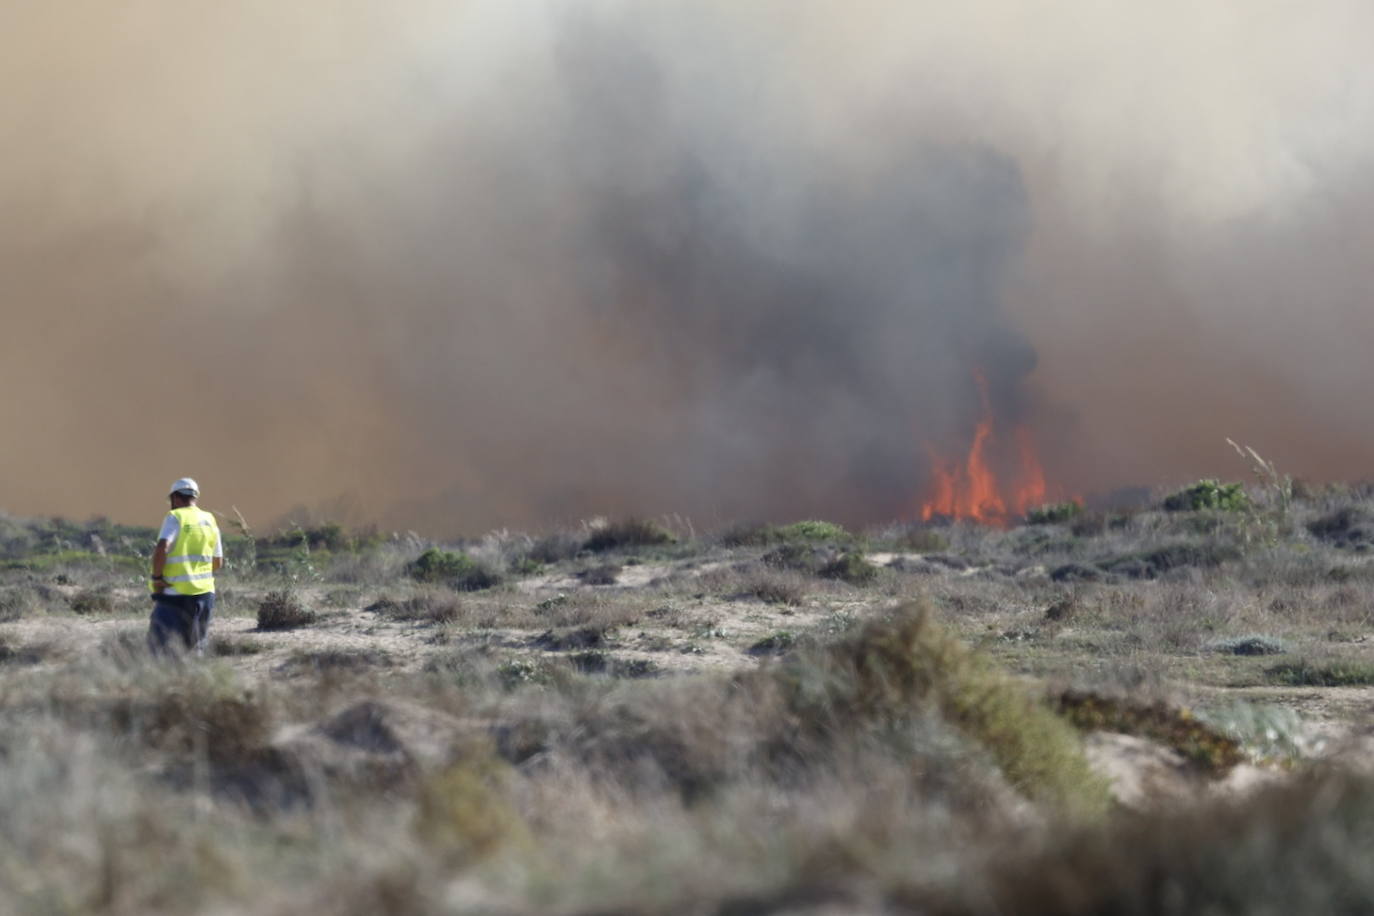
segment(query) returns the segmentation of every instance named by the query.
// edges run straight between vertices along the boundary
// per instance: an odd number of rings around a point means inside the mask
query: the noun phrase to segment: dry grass
[[[1294,913],[1357,912],[1374,900],[1374,885],[1364,864],[1374,849],[1374,835],[1367,827],[1374,810],[1374,784],[1365,779],[1301,780],[1240,803],[1125,822],[1104,831],[1094,830],[1051,839],[1029,853],[1013,853],[949,890],[942,902],[932,906],[928,889],[914,888],[894,896],[893,903],[947,916],[1002,913],[1051,914],[1253,912]]]
[[[461,617],[461,609],[458,600],[452,593],[439,590],[423,590],[406,598],[384,597],[366,608],[367,612],[381,615],[394,620],[441,624],[454,622]]]
[[[298,594],[292,591],[282,590],[268,593],[258,605],[257,618],[258,629],[266,631],[290,629],[309,625],[317,621],[317,615],[305,606]]]
[[[797,607],[804,603],[807,593],[807,579],[799,574],[767,569],[762,569],[746,576],[740,586],[741,592],[766,603]]]
[[[78,592],[67,601],[73,613],[80,615],[99,614],[111,614],[115,612],[116,608],[114,597],[108,589],[87,588]]]
[[[657,522],[641,519],[626,519],[597,527],[592,530],[583,544],[583,549],[596,553],[633,547],[660,546],[675,543],[677,539],[671,532]]]
[[[1253,537],[1253,519],[1148,510],[996,532],[971,526],[897,526],[843,543],[900,555],[862,588],[814,574],[843,555],[831,542],[775,533],[650,545],[639,571],[625,549],[617,588],[578,581],[588,530],[534,538],[502,532],[460,546],[475,561],[519,573],[498,588],[460,594],[404,576],[426,545],[392,540],[330,558],[286,595],[281,573],[231,574],[208,660],[155,666],[145,656],[142,621],[67,611],[87,591],[146,613],[139,581],[113,564],[29,562],[0,573],[0,711],[6,779],[0,781],[0,911],[8,913],[415,913],[939,912],[1320,911],[1332,898],[1369,908],[1370,784],[1318,773],[1236,807],[1201,796],[1188,812],[1116,816],[1082,754],[1077,732],[1045,697],[1086,727],[1135,731],[1224,770],[1254,747],[1205,713],[1259,695],[1287,703],[1298,735],[1311,711],[1326,725],[1369,708],[1374,566],[1328,519],[1370,510],[1369,494],[1295,495],[1275,536]],[[1096,583],[1054,582],[1049,573],[1068,563],[1101,573]],[[306,629],[271,629],[311,606],[333,609]],[[1130,577],[1120,557],[1152,566],[1152,576]],[[1249,654],[1251,644],[1287,648],[1281,655]]]

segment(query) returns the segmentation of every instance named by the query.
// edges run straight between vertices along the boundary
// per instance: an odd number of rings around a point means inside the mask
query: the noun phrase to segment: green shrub
[[[268,593],[260,603],[257,612],[257,625],[259,630],[284,630],[309,625],[316,621],[318,615],[305,607],[294,592],[287,590],[281,590]]]
[[[791,541],[843,542],[853,540],[853,535],[841,526],[827,521],[815,520],[806,520],[773,529],[774,540]]]
[[[471,561],[464,554],[457,554],[431,547],[427,549],[414,561],[408,566],[408,572],[411,577],[421,582],[438,582],[449,578],[457,574]]]
[[[477,591],[493,587],[502,583],[502,577],[498,572],[462,553],[455,553],[429,547],[408,568],[409,575],[417,581],[433,583],[443,582],[458,591]]]
[[[818,573],[821,577],[841,580],[855,586],[863,586],[873,583],[878,577],[879,569],[858,553],[846,552],[819,569]]]
[[[1029,510],[1026,516],[1026,522],[1031,525],[1058,524],[1066,523],[1074,519],[1082,513],[1083,507],[1076,501],[1067,501],[1053,504],[1048,504]]]
[[[1167,497],[1162,505],[1166,511],[1196,511],[1203,510],[1244,511],[1252,505],[1241,484],[1237,482],[1223,484],[1213,479],[1203,479],[1190,486]]]
[[[728,547],[808,543],[849,543],[855,540],[854,535],[839,525],[830,522],[817,520],[807,520],[781,526],[753,523],[736,526],[720,534],[720,542]]]
[[[832,560],[832,553],[824,548],[802,543],[785,543],[766,554],[762,559],[763,564],[774,569],[799,571],[811,574],[817,573]]]

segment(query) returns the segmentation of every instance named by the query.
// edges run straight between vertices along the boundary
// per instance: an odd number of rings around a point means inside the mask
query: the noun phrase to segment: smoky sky
[[[991,0],[960,5],[792,2],[467,2],[218,5],[151,1],[127,6],[13,4],[0,14],[0,135],[7,153],[0,167],[0,507],[26,514],[155,516],[168,481],[197,475],[209,505],[264,523],[298,511],[444,534],[564,522],[593,515],[682,513],[701,523],[821,515],[853,523],[912,516],[927,480],[929,455],[966,449],[980,409],[974,372],[986,376],[1004,442],[1022,422],[1035,432],[1050,481],[1069,494],[1244,471],[1224,438],[1244,440],[1293,473],[1319,479],[1367,476],[1374,453],[1374,422],[1363,396],[1373,382],[1374,82],[1362,46],[1374,18],[1361,3],[1140,4],[1071,2],[1049,13]]]

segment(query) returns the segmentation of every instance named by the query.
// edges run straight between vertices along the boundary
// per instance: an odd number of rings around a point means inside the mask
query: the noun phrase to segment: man
[[[223,567],[223,549],[219,529],[212,514],[197,507],[199,488],[195,480],[183,477],[173,484],[169,496],[171,508],[160,530],[152,561],[150,585],[154,602],[148,637],[149,645],[154,654],[165,655],[177,647],[203,656],[215,601],[214,573]]]

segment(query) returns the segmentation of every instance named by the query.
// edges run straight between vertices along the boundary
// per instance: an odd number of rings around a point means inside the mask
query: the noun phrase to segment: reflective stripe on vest
[[[163,575],[173,591],[184,595],[199,595],[214,591],[213,562],[215,549],[219,543],[219,531],[212,514],[192,506],[172,510],[171,514],[177,517],[180,526],[175,543],[168,546],[168,557],[163,568]]]

